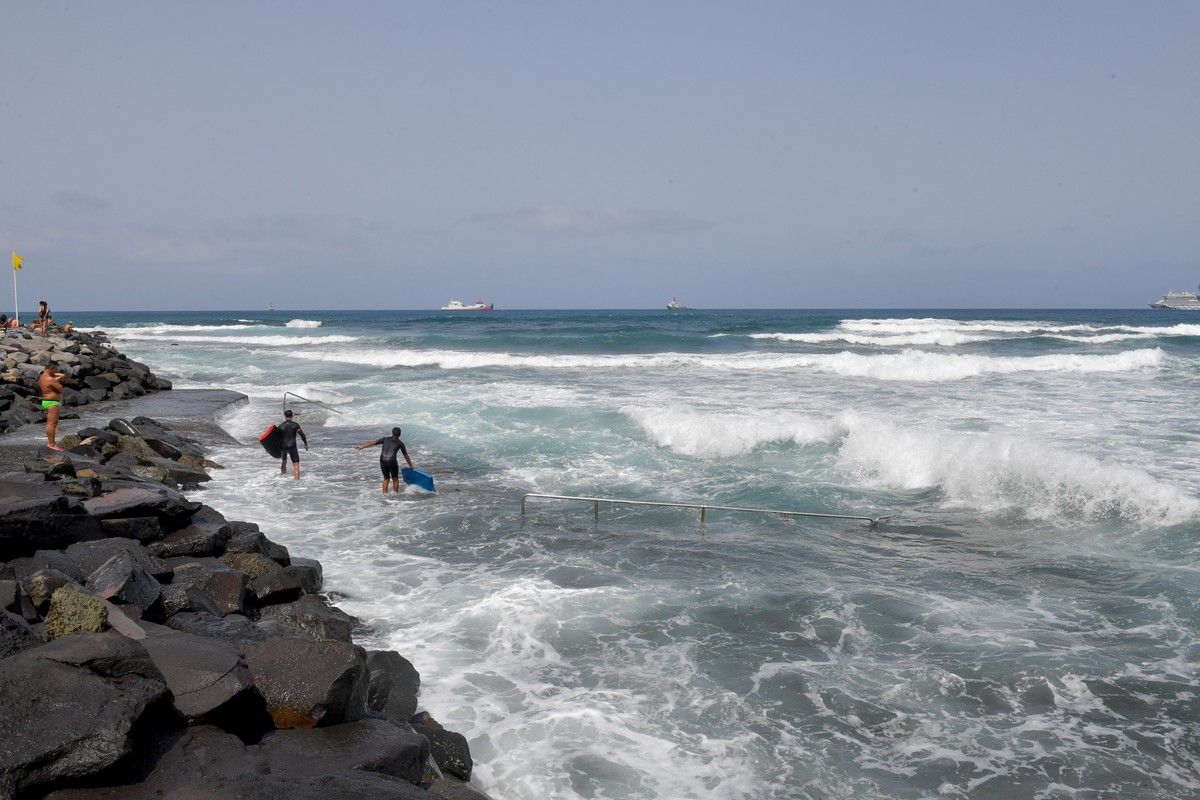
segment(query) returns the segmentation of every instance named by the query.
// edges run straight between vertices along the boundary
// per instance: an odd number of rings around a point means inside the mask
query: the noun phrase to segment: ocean
[[[319,558],[340,605],[363,621],[367,644],[400,650],[422,673],[422,707],[470,740],[477,784],[499,800],[562,798],[1183,798],[1200,796],[1200,571],[1196,568],[1200,520],[1200,315],[1148,311],[500,311],[491,313],[274,311],[73,314],[75,325],[104,329],[118,347],[183,387],[225,387],[251,396],[222,422],[242,443],[213,453],[225,467],[198,497],[229,515],[254,521],[295,554]],[[711,511],[615,506],[534,499],[519,513],[526,491],[887,516],[880,524]],[[382,497],[376,454],[352,449],[387,432],[398,424],[417,466],[434,473],[440,491]],[[289,391],[320,403],[288,399],[310,439],[300,482],[283,477],[255,440],[280,415]]]

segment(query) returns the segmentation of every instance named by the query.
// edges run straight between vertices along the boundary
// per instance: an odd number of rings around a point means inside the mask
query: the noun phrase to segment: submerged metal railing
[[[305,402],[314,404],[340,415],[342,412],[332,405],[320,401],[308,399],[293,392],[285,391],[283,398],[283,406],[286,411],[287,405],[287,399],[289,396],[294,397]]]
[[[860,515],[773,509],[673,502],[634,500],[603,497],[577,496],[537,493],[525,493],[521,499],[521,513],[523,517],[526,513],[526,504],[528,499],[550,499],[592,502],[594,518],[599,520],[600,503],[645,506],[700,509],[700,522],[705,522],[707,511],[725,511],[770,514],[774,515],[853,520],[864,522],[873,527],[887,517],[875,517]]]

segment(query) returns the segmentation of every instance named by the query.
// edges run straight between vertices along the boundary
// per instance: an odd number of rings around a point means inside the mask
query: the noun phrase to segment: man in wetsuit
[[[402,454],[409,468],[415,468],[404,444],[400,439],[401,427],[393,427],[391,437],[385,437],[357,446],[356,450],[361,450],[378,445],[382,445],[380,453],[380,467],[383,475],[382,490],[385,495],[389,492],[389,479],[395,492],[400,493],[398,455]]]
[[[46,412],[47,418],[45,429],[49,449],[57,451],[61,450],[56,441],[56,431],[62,402],[63,388],[62,381],[65,375],[56,371],[53,362],[48,362],[39,376],[38,383],[42,398],[41,405]]]
[[[276,428],[280,435],[280,441],[282,449],[281,475],[286,474],[288,460],[290,456],[292,463],[295,480],[300,480],[300,460],[296,440],[297,434],[303,440],[306,452],[309,449],[306,436],[300,425],[293,420],[293,413],[290,409],[284,411],[285,421]]]

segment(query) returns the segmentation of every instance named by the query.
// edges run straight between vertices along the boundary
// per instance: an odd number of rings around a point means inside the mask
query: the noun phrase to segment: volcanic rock
[[[0,797],[30,792],[54,782],[94,774],[118,762],[132,750],[131,733],[155,703],[167,697],[167,687],[142,646],[113,632],[82,636],[69,636],[0,660],[0,754]]]
[[[157,517],[133,517],[131,518],[110,519],[102,520],[101,525],[106,536],[131,539],[144,543],[160,538],[164,534],[161,525]]]
[[[194,585],[211,596],[221,614],[243,613],[247,610],[248,588],[248,579],[242,572],[226,566],[215,560],[195,561],[178,565],[175,569],[173,583]]]
[[[116,555],[127,555],[136,565],[159,581],[171,580],[173,570],[167,563],[151,554],[135,540],[123,538],[109,538],[101,540],[77,543],[67,548],[66,555],[77,563],[85,575],[89,575]]]
[[[172,584],[162,587],[161,597],[164,617],[169,617],[184,612],[203,611],[218,617],[221,613],[214,600],[205,592],[194,584]]]
[[[246,644],[246,657],[255,685],[266,700],[268,710],[278,728],[305,728],[356,721],[364,717],[367,688],[367,679],[364,650],[356,646],[340,642],[326,641],[314,642],[273,637],[263,642]]]
[[[422,767],[429,753],[428,743],[423,737],[380,720],[367,719],[360,721],[309,730],[277,730],[264,736],[260,744],[272,774],[304,776],[314,776],[354,769],[381,773],[401,778],[415,784],[420,780]]]
[[[488,796],[467,784],[454,779],[443,778],[433,782],[428,788],[428,794],[439,800],[491,800]]]
[[[228,552],[219,558],[221,562],[244,573],[252,580],[272,572],[278,571],[282,569],[280,565],[262,553],[254,552]]]
[[[75,582],[67,575],[53,568],[45,568],[31,574],[23,582],[24,586],[32,604],[39,613],[45,612],[50,603],[51,597],[58,588]]]
[[[99,538],[103,535],[98,521],[82,513],[78,501],[63,495],[52,483],[33,483],[21,480],[0,479],[0,560],[7,560],[31,554],[40,549],[59,549],[79,541]]]
[[[463,780],[469,780],[473,768],[473,764],[466,738],[461,734],[440,727],[413,725],[412,730],[428,738],[431,756],[442,770]]]
[[[172,693],[174,706],[186,718],[193,720],[213,713],[253,686],[248,670],[236,646],[222,640],[165,629],[156,629],[160,631],[144,639],[143,645],[162,675]]]
[[[395,651],[369,651],[367,657],[369,676],[368,710],[398,722],[407,722],[416,711],[420,680],[419,673],[411,663]]]
[[[19,652],[43,644],[43,639],[37,635],[27,621],[20,616],[6,611],[0,611],[0,660]]]
[[[328,640],[344,642],[350,642],[354,618],[337,608],[330,606],[326,599],[318,595],[304,595],[297,601],[266,607],[261,612],[263,617],[274,617],[303,632],[315,640]]]

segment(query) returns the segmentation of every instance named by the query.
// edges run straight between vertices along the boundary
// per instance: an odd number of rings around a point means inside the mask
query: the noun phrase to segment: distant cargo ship
[[[1200,310],[1200,294],[1195,292],[1179,291],[1171,291],[1155,302],[1150,303],[1151,309],[1192,310]]]
[[[493,303],[486,303],[481,300],[477,300],[472,304],[466,304],[462,301],[457,299],[452,299],[445,305],[440,308],[444,311],[494,311]]]

